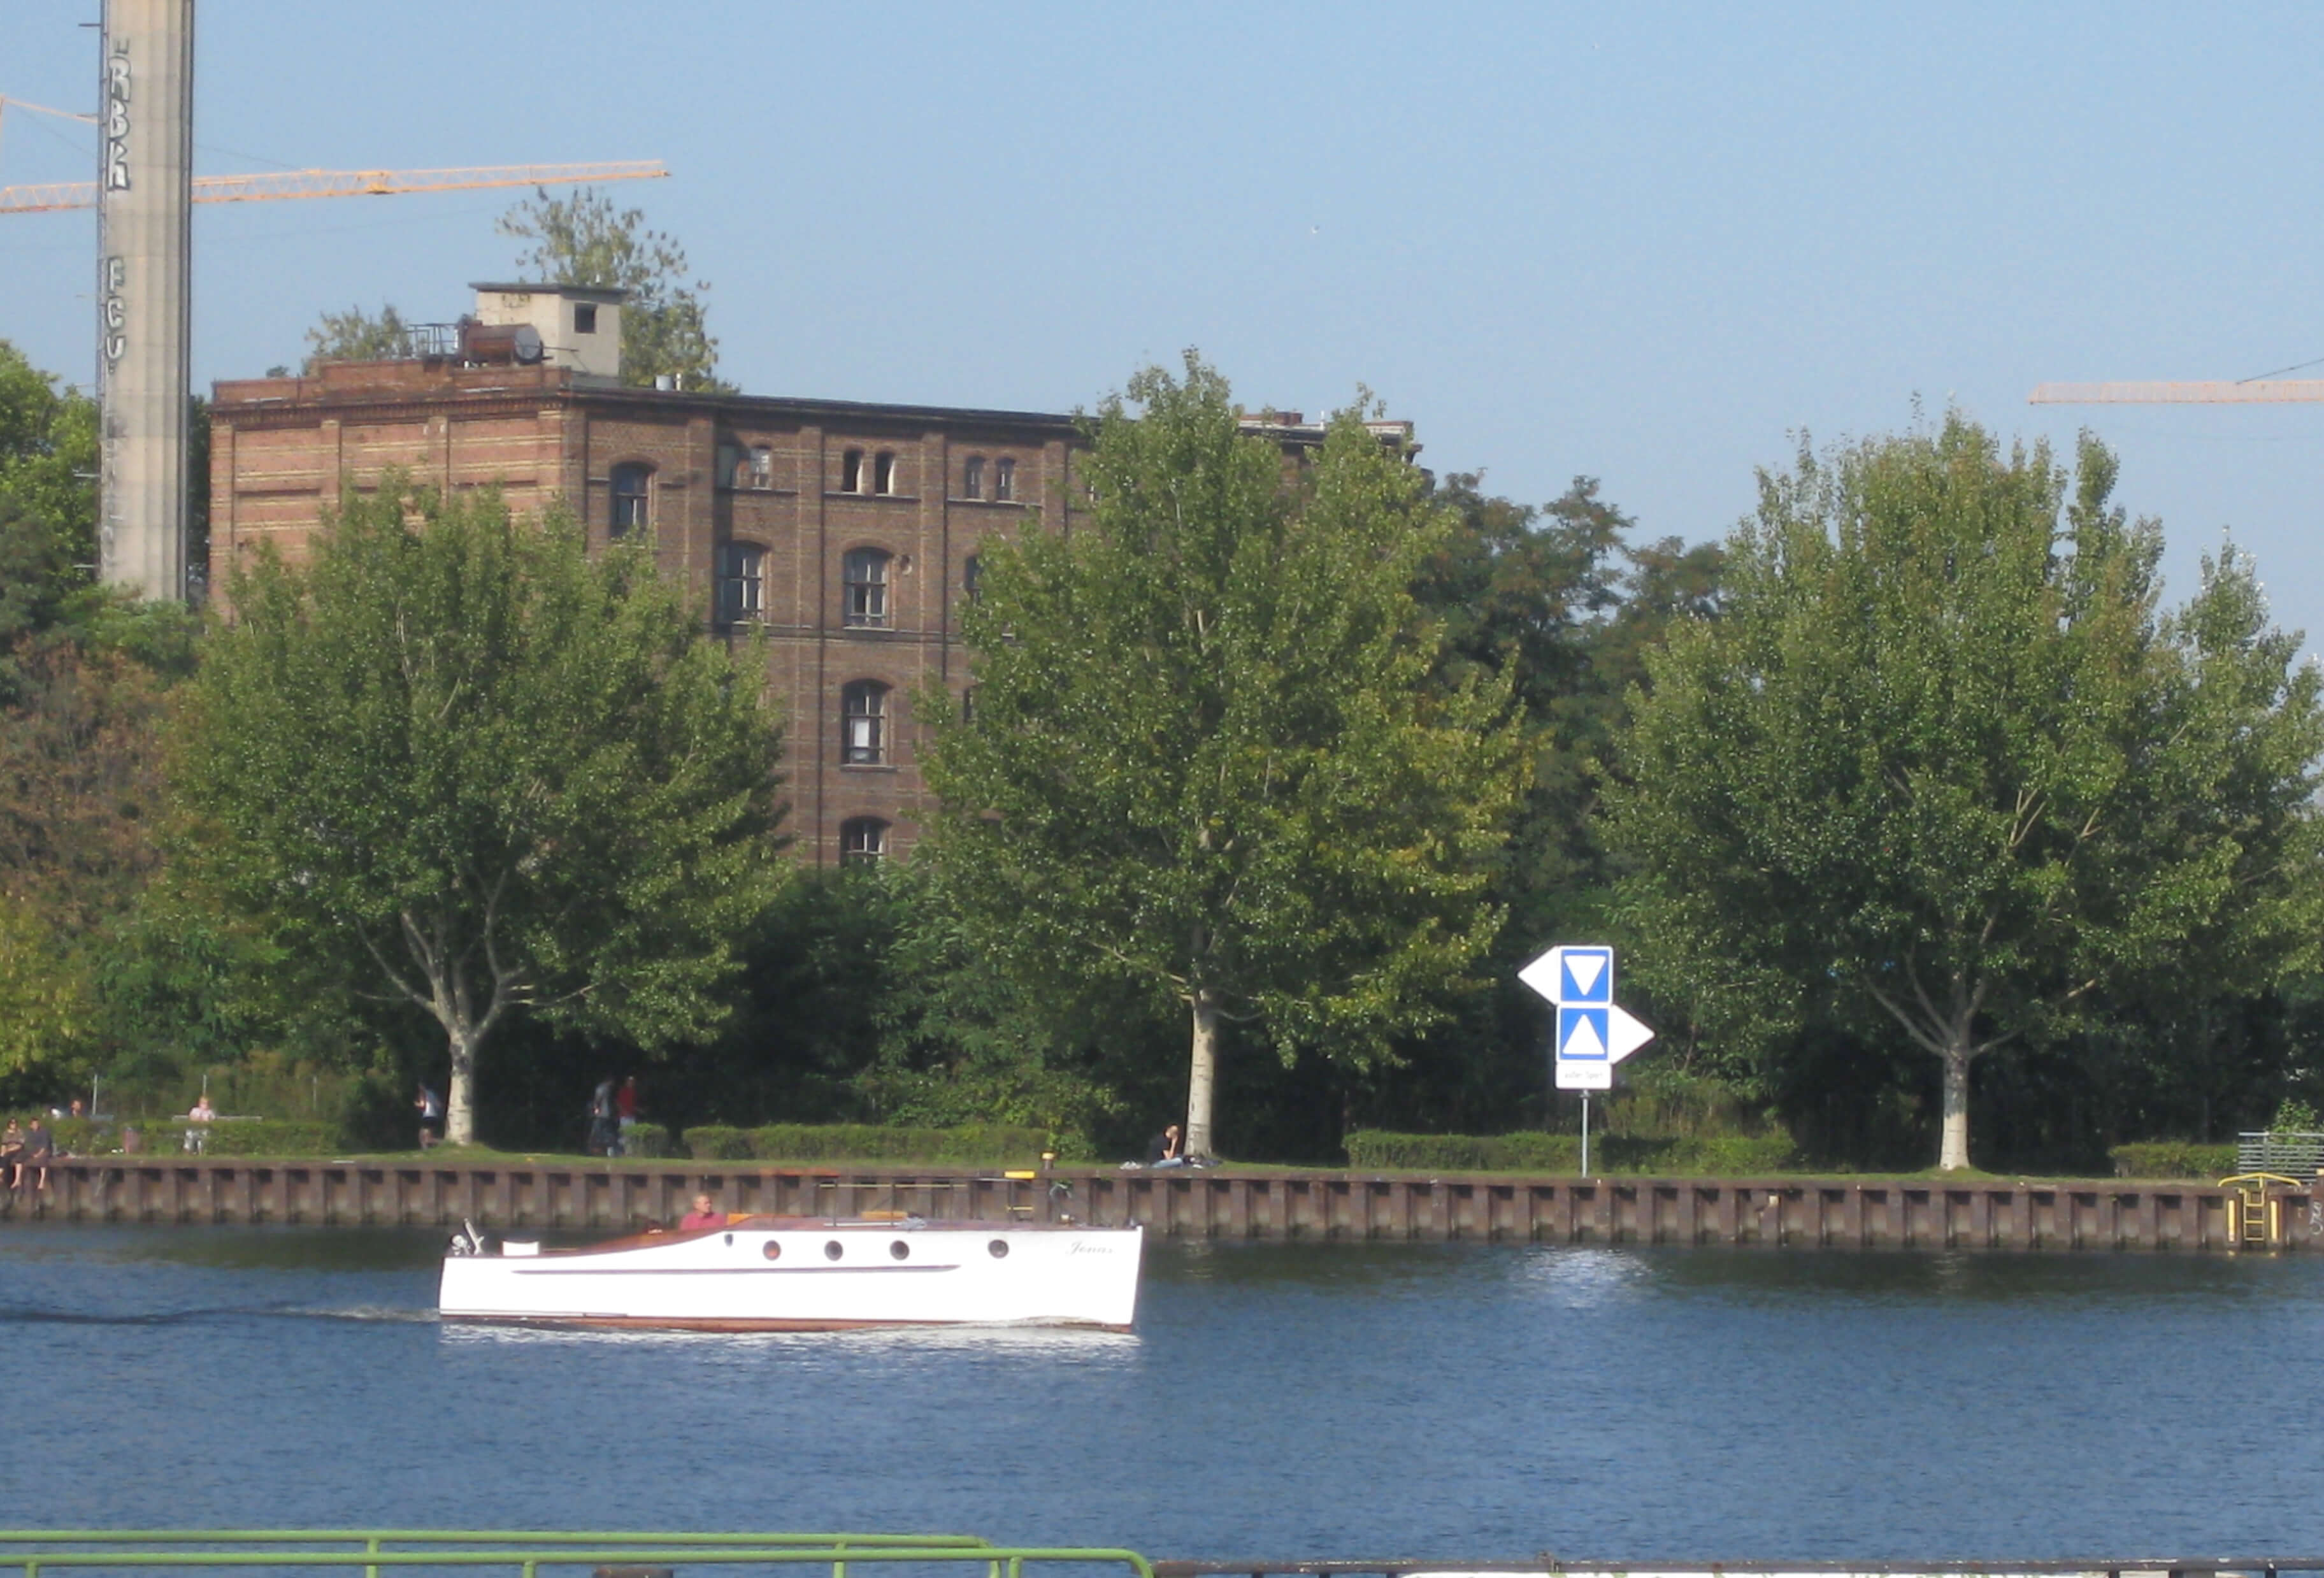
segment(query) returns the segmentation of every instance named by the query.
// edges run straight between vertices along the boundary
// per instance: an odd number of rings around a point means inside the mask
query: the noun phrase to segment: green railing
[[[388,1529],[177,1530],[0,1530],[0,1568],[38,1578],[44,1570],[97,1568],[129,1571],[246,1568],[261,1573],[283,1569],[362,1569],[366,1578],[390,1568],[512,1568],[522,1578],[538,1578],[544,1567],[786,1566],[829,1564],[833,1578],[845,1578],[851,1563],[982,1564],[985,1578],[1024,1578],[1027,1564],[1120,1564],[1132,1578],[1154,1578],[1152,1565],[1139,1554],[1120,1548],[999,1547],[977,1536],[936,1535],[493,1531]]]

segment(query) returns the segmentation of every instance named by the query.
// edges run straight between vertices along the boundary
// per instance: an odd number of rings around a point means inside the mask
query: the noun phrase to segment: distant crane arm
[[[392,195],[408,193],[661,179],[669,173],[659,161],[474,167],[430,170],[325,171],[307,170],[243,175],[197,177],[192,180],[192,200],[197,204]],[[93,208],[97,201],[97,184],[84,181],[0,188],[0,213],[23,213]]]
[[[2038,385],[2028,399],[2031,404],[2165,403],[2269,403],[2324,401],[2324,379],[2282,380],[2256,379],[2246,381],[2140,381],[2098,383],[2047,383]]]

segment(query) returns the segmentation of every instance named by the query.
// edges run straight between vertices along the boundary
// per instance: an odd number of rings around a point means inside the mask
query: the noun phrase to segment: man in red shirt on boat
[[[727,1222],[726,1213],[715,1210],[712,1196],[706,1192],[694,1195],[693,1210],[682,1218],[679,1224],[679,1231],[690,1231],[711,1228],[723,1227]]]

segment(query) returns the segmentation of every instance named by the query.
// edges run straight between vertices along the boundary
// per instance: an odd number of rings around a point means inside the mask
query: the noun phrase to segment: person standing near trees
[[[589,1123],[586,1143],[586,1153],[595,1156],[610,1157],[617,1153],[617,1132],[615,1124],[614,1081],[608,1075],[595,1085],[588,1108]]]
[[[420,1115],[418,1138],[420,1149],[424,1150],[430,1149],[440,1141],[443,1130],[444,1112],[442,1097],[430,1086],[422,1082],[418,1087],[414,1105]]]
[[[641,1107],[636,1078],[633,1075],[624,1077],[615,1094],[614,1103],[617,1123],[616,1149],[619,1155],[631,1155],[632,1132],[640,1118]]]

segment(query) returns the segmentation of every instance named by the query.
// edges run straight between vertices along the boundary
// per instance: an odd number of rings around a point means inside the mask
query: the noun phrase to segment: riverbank
[[[2254,1195],[2216,1185],[2098,1180],[1570,1177],[1239,1168],[1192,1171],[1060,1167],[1049,1171],[921,1166],[738,1164],[419,1157],[319,1160],[207,1158],[75,1158],[51,1166],[48,1189],[0,1197],[0,1221],[453,1226],[466,1220],[494,1230],[618,1231],[677,1220],[693,1193],[707,1190],[726,1211],[828,1218],[892,1210],[936,1221],[1003,1222],[1066,1217],[1100,1225],[1139,1224],[1166,1238],[1262,1240],[1466,1240],[1597,1244],[1752,1245],[1769,1248],[2215,1250],[2324,1249],[2324,1186],[2276,1184]]]

